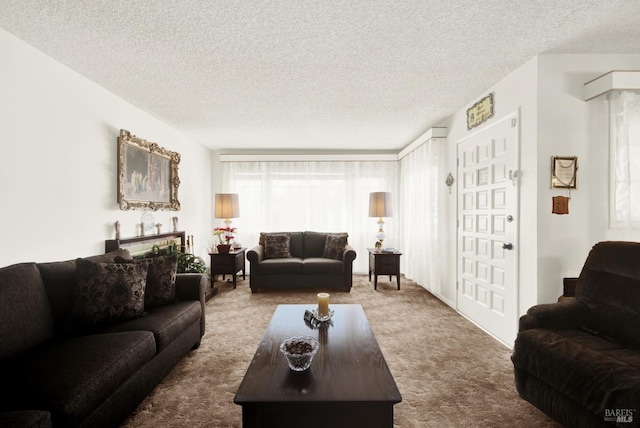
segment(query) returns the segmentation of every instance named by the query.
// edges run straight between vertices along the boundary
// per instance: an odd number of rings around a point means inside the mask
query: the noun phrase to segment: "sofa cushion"
[[[561,330],[533,329],[520,332],[517,337],[512,358],[515,367],[539,379],[577,403],[595,413],[601,413],[604,408],[628,408],[640,401],[640,353],[608,339],[582,330]]]
[[[344,272],[344,262],[333,259],[325,258],[306,258],[302,260],[302,273],[307,274],[340,274]]]
[[[166,348],[170,343],[190,326],[194,323],[199,322],[202,314],[201,306],[199,301],[185,301],[160,306],[149,309],[144,317],[134,319],[116,324],[103,330],[102,332],[139,331],[149,331],[153,333],[156,343],[157,351],[159,352]]]
[[[176,279],[178,263],[178,257],[176,253],[174,255],[154,257],[142,259],[127,259],[120,257],[115,257],[115,262],[122,263],[143,262],[148,264],[148,271],[145,290],[145,309],[174,302],[176,298]]]
[[[278,234],[269,234],[264,238],[265,246],[265,259],[291,258],[290,247],[290,235],[286,234],[276,235]]]
[[[39,270],[43,280],[51,308],[56,329],[56,334],[60,335],[67,334],[67,322],[70,314],[73,301],[73,291],[75,287],[76,269],[76,259],[72,260],[42,263],[37,264]],[[116,256],[120,256],[126,258],[130,258],[130,252],[126,249],[120,249],[109,253],[86,257],[83,259],[98,262],[113,262]]]
[[[267,274],[296,274],[302,272],[302,259],[293,257],[293,258],[274,259],[270,259],[264,260],[260,263],[259,267],[260,275]]]
[[[54,338],[54,322],[44,286],[40,273],[35,263],[23,263],[0,268],[0,362]]]
[[[54,426],[76,426],[99,405],[157,353],[152,332],[134,331],[126,332],[81,336],[60,340],[24,355],[13,363],[10,370],[3,375],[2,405],[11,406],[15,408],[35,408],[51,411]]]
[[[304,258],[315,257],[323,257],[324,250],[326,239],[327,233],[314,232],[310,231],[304,231]]]
[[[38,410],[24,410],[22,411],[12,411],[0,413],[0,427],[23,428],[50,428],[52,424],[50,412]]]
[[[74,291],[74,302],[70,322],[71,328],[85,331],[117,322],[142,316],[144,309],[144,294],[148,269],[147,263],[97,263],[89,260],[77,259],[76,287]]]
[[[344,250],[347,244],[347,234],[328,234],[326,238],[323,253],[323,257],[338,260],[342,260]]]

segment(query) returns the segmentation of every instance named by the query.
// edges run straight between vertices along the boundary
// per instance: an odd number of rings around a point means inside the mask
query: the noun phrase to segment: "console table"
[[[398,251],[389,252],[368,248],[369,254],[369,282],[373,273],[374,277],[374,290],[377,290],[377,283],[378,275],[389,275],[389,279],[391,282],[392,275],[395,275],[397,280],[397,287],[400,291],[400,257],[402,253]]]
[[[246,279],[245,274],[245,254],[246,248],[240,248],[242,249],[233,250],[228,253],[210,253],[212,283],[215,282],[215,277],[218,273],[223,275],[223,279],[226,274],[231,274],[233,277],[233,288],[236,288],[237,273],[241,270],[242,272],[243,279]]]

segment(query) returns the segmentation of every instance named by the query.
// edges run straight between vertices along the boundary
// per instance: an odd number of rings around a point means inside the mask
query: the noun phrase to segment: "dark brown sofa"
[[[579,277],[574,298],[564,299],[557,303],[534,306],[522,317],[512,356],[514,366],[516,387],[520,396],[567,427],[626,426],[639,426],[640,410],[640,242],[600,242],[592,248]]]
[[[179,274],[175,276],[175,298],[166,303],[148,307],[145,302],[144,316],[102,325],[94,330],[75,331],[69,328],[76,277],[76,260],[47,263],[23,263],[0,268],[0,426],[118,427],[165,376],[189,351],[198,346],[204,331],[204,292],[207,281],[205,274]],[[83,259],[98,263],[113,263],[116,257],[130,258],[127,249]]]
[[[317,288],[336,289],[344,291],[350,291],[352,284],[352,266],[356,256],[356,251],[347,243],[347,233],[326,233],[306,231],[297,232],[261,233],[259,244],[247,252],[247,258],[250,263],[250,290],[255,293],[260,289],[276,288],[280,289],[295,288]],[[269,240],[279,240],[280,251],[270,255]]]

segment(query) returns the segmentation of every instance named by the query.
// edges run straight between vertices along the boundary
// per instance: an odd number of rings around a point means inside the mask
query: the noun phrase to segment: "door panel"
[[[507,345],[512,346],[517,330],[517,242],[517,181],[509,179],[517,168],[517,122],[514,115],[477,134],[458,143],[458,218],[458,272],[457,276],[458,286],[457,308],[461,313]]]

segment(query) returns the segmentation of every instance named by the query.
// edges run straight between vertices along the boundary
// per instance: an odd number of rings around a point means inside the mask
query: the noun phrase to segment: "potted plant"
[[[216,227],[213,232],[214,235],[217,236],[219,243],[217,246],[218,253],[229,253],[233,241],[236,228],[228,226],[222,227]]]

